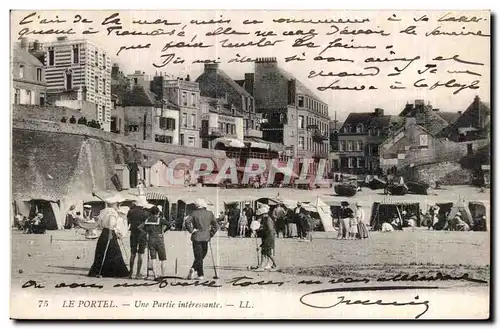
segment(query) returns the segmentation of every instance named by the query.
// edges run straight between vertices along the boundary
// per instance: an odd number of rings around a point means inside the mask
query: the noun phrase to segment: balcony
[[[244,130],[244,137],[251,137],[258,138],[262,138],[263,134],[262,135],[262,131],[254,129],[249,129],[251,128]]]
[[[329,137],[327,133],[324,133],[318,130],[316,130],[313,134],[313,136],[312,137],[314,142],[318,143],[322,143],[329,140]]]
[[[224,132],[217,128],[209,128],[208,130],[206,129],[202,129],[200,132],[200,137],[203,139],[210,140],[228,135],[224,133]]]
[[[328,159],[330,155],[329,151],[314,151],[313,156],[315,158],[324,158]]]

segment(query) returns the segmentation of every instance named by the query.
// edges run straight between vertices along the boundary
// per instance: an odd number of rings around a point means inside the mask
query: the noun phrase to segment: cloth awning
[[[148,200],[167,200],[169,199],[167,195],[159,192],[147,192],[145,193],[147,201]]]
[[[222,137],[214,139],[213,144],[213,145],[217,145],[218,143],[222,143],[225,147],[244,148],[245,148],[245,144],[241,141],[237,139],[234,139],[225,137]]]
[[[93,200],[87,200],[87,202],[97,201],[101,201],[108,198],[112,196],[117,196],[124,201],[133,201],[137,200],[138,195],[133,194],[128,191],[95,191],[97,192],[93,192],[94,196]]]

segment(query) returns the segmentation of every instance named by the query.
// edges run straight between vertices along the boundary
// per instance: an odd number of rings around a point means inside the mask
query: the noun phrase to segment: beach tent
[[[21,200],[16,200],[15,203],[16,212],[28,218],[32,218],[38,213],[42,213],[45,224],[47,230],[55,230],[63,228],[65,220],[65,215],[60,210],[58,203],[52,201],[46,200],[34,199],[29,201]]]
[[[465,206],[463,202],[459,201],[453,205],[450,211],[447,219],[449,220],[453,219],[458,212],[460,212],[462,220],[466,223],[467,223],[471,228],[473,224],[473,220],[472,215],[468,207]]]
[[[382,228],[382,224],[386,222],[391,222],[395,214],[402,223],[402,212],[405,211],[408,213],[414,213],[417,218],[417,226],[420,226],[420,207],[419,203],[383,203],[375,202],[372,207],[372,211],[370,219],[370,226],[375,230],[379,230]]]
[[[318,215],[321,221],[322,226],[324,231],[327,232],[331,232],[335,231],[333,224],[333,223],[330,206],[326,203],[318,196],[315,201],[310,204],[314,204],[315,211]]]
[[[185,229],[185,224],[184,220],[186,216],[190,215],[195,208],[196,210],[195,203],[197,199],[202,199],[208,204],[207,210],[213,211],[214,207],[213,203],[205,198],[191,197],[183,197],[177,201],[177,219],[175,225],[176,228],[180,228]]]

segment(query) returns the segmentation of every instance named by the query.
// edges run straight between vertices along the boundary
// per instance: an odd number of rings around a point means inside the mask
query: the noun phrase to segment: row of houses
[[[111,65],[110,58],[104,49],[87,40],[71,40],[66,37],[59,37],[53,42],[43,44],[22,40],[13,55],[13,73],[14,77],[13,102],[17,104],[43,105],[48,104],[77,110],[89,120],[94,118],[104,130],[158,143],[163,143],[196,148],[219,148],[238,153],[244,149],[249,149],[257,157],[293,157],[314,158],[316,163],[329,157],[329,124],[328,105],[291,74],[279,66],[276,58],[258,58],[255,62],[254,72],[244,74],[244,79],[233,79],[216,64],[205,64],[203,73],[193,81],[189,76],[178,78],[160,73],[151,78],[140,70],[130,74],[123,73],[116,64]],[[36,92],[27,92],[22,85],[28,74],[24,73],[26,66],[32,67],[37,76],[30,73],[29,82]]]

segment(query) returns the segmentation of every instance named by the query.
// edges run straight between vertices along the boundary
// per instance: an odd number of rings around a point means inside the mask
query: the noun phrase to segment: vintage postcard
[[[11,214],[10,223],[12,254],[10,317],[17,319],[490,319],[490,258],[491,15],[490,11],[376,11],[96,10],[12,10],[11,15]]]

